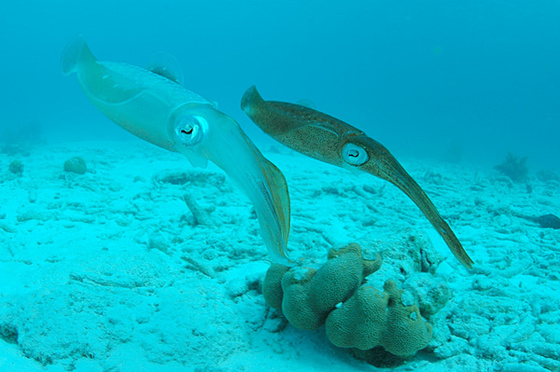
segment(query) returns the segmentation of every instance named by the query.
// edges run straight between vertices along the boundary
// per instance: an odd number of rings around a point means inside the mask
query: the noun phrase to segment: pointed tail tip
[[[274,264],[279,264],[284,266],[291,267],[295,266],[295,262],[286,256],[278,256],[274,257],[271,257],[270,261]]]
[[[82,34],[78,34],[68,43],[63,52],[61,58],[61,65],[63,74],[67,76],[77,71],[77,67],[81,62],[86,61],[95,61],[95,58],[87,46],[84,35]]]
[[[251,107],[253,102],[257,97],[260,98],[260,96],[255,86],[253,85],[247,89],[243,95],[241,101],[241,108],[244,112],[248,113]]]
[[[452,252],[457,259],[464,267],[468,269],[472,269],[473,267],[474,262],[466,251],[460,243],[458,244],[460,245],[456,246],[450,247]]]
[[[474,264],[474,262],[466,252],[465,251],[465,256],[461,261],[464,266],[469,269],[472,269]]]

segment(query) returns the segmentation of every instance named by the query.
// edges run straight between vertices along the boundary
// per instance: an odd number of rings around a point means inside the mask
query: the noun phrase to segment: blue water
[[[527,1],[361,1],[108,1],[97,1],[13,1],[3,3],[0,15],[0,39],[2,82],[0,86],[0,135],[26,128],[21,134],[24,138],[39,136],[48,140],[123,139],[132,137],[96,111],[80,91],[75,79],[60,74],[59,57],[66,43],[77,33],[84,33],[91,48],[99,59],[126,62],[145,67],[156,51],[166,51],[176,56],[184,69],[186,87],[220,103],[219,108],[236,118],[256,142],[266,137],[246,118],[238,105],[245,88],[255,84],[266,99],[296,101],[303,98],[312,100],[318,108],[364,130],[372,137],[382,142],[398,156],[439,158],[452,148],[464,148],[464,160],[498,164],[509,151],[518,156],[528,156],[531,170],[560,168],[558,142],[560,135],[560,2],[551,0]]]
[[[426,188],[475,261],[474,271],[459,271],[453,258],[443,263],[433,282],[445,295],[453,293],[436,328],[437,343],[413,361],[415,365],[461,371],[520,370],[558,370],[558,276],[560,231],[536,223],[544,216],[558,213],[558,182],[532,181],[538,170],[560,170],[560,0],[483,0],[241,1],[124,1],[14,0],[0,6],[0,154],[4,159],[0,165],[0,372],[7,371],[6,363],[53,363],[51,371],[75,368],[79,371],[116,370],[123,359],[130,370],[143,371],[148,361],[166,371],[172,363],[180,370],[217,371],[227,358],[226,372],[262,361],[283,371],[298,365],[328,371],[339,365],[353,366],[348,353],[320,347],[328,343],[320,333],[298,332],[273,316],[256,288],[264,276],[266,249],[257,235],[251,204],[217,178],[213,185],[163,185],[158,181],[180,163],[191,172],[187,161],[138,145],[139,140],[104,117],[83,94],[74,76],[64,77],[59,59],[68,41],[81,32],[97,59],[147,66],[160,50],[174,55],[181,64],[186,88],[218,103],[219,109],[236,119],[254,142],[266,150],[271,141],[239,108],[244,90],[255,84],[265,99],[292,102],[311,100],[318,109],[361,129],[390,149]],[[404,261],[418,232],[437,234],[401,191],[304,163],[282,153],[266,153],[288,176],[293,212],[290,250],[316,259],[338,241],[379,240],[394,234],[394,240],[378,249],[389,258],[384,265],[402,278],[412,274],[391,262]],[[528,161],[530,184],[510,184],[489,176],[509,152]],[[423,160],[453,160],[460,153],[462,164],[475,163],[477,167],[452,168],[458,183],[449,185],[447,176],[422,170]],[[213,215],[217,226],[199,226],[180,197],[184,192],[200,201],[204,214]],[[18,160],[3,144],[37,145],[37,151],[21,151],[23,175],[9,170],[8,161]],[[85,157],[89,170],[85,175],[63,174],[63,162],[76,155]],[[102,146],[89,140],[137,141],[136,146]],[[423,259],[437,268],[439,256],[428,256],[417,243]],[[450,256],[442,240],[434,240],[437,246]],[[39,145],[59,142],[64,145],[49,147]],[[420,279],[409,287],[425,285]]]

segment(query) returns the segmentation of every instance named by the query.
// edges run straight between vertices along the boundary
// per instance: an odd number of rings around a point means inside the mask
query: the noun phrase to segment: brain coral
[[[265,299],[270,306],[281,311],[289,322],[296,327],[307,330],[313,330],[325,324],[327,336],[332,343],[340,347],[351,347],[367,350],[380,345],[393,354],[401,356],[410,355],[427,346],[432,334],[432,326],[422,319],[417,306],[405,306],[401,299],[402,292],[392,280],[386,281],[383,293],[369,285],[363,285],[365,277],[378,270],[381,265],[381,260],[379,256],[374,260],[362,259],[361,248],[358,244],[353,243],[339,250],[331,250],[324,266],[317,270],[303,267],[290,268],[276,264],[272,265],[264,279],[263,290]]]
[[[370,285],[362,285],[344,305],[330,313],[326,322],[326,330],[329,340],[334,344],[340,347],[354,347],[364,350],[380,345],[393,354],[401,356],[410,355],[427,346],[431,338],[433,327],[422,319],[417,306],[406,306],[402,303],[401,296],[402,290],[398,289],[395,281],[389,280],[385,283],[383,294]]]

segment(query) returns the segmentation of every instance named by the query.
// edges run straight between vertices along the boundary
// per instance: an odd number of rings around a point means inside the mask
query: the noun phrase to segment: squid
[[[167,150],[185,155],[193,167],[205,167],[211,161],[224,171],[234,184],[240,188],[254,205],[264,243],[273,262],[288,265],[293,264],[286,252],[290,226],[290,208],[287,184],[281,171],[263,156],[233,118],[218,110],[214,103],[185,88],[180,84],[171,71],[160,65],[149,70],[123,63],[98,61],[88,47],[83,36],[78,34],[68,45],[61,58],[62,71],[65,75],[76,74],[79,85],[89,100],[108,118],[129,132],[150,143]]]
[[[241,101],[241,108],[257,126],[274,139],[298,152],[321,161],[344,168],[366,172],[394,184],[414,202],[446,243],[456,258],[467,268],[472,268],[473,262],[452,230],[440,214],[428,196],[396,159],[382,144],[369,137],[362,131],[340,120],[309,107],[301,105],[275,101],[265,101],[253,85],[244,94]]]

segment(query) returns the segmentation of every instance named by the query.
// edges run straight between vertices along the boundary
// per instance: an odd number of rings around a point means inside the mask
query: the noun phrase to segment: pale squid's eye
[[[354,166],[358,166],[362,165],[368,161],[369,157],[366,150],[358,146],[351,143],[347,143],[343,148],[342,153],[342,157],[345,162],[349,164]]]
[[[175,132],[180,142],[186,145],[193,145],[199,143],[203,139],[206,134],[208,130],[208,123],[203,117],[195,115],[188,115],[179,117],[176,123]]]

